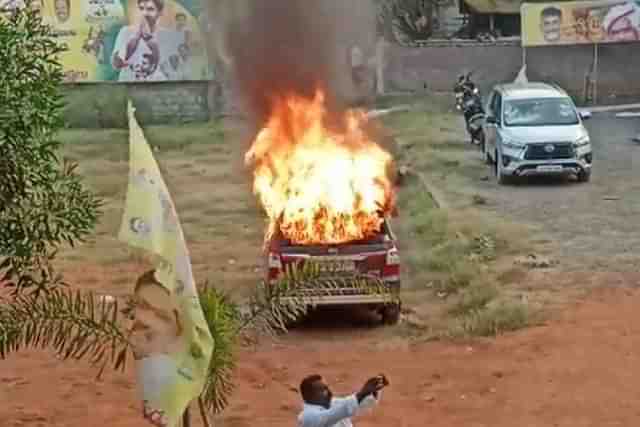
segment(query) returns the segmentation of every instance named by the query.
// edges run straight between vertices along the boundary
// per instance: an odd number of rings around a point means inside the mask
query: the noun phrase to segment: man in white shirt
[[[372,378],[367,381],[361,390],[350,396],[342,398],[334,398],[332,392],[319,375],[312,375],[307,377],[301,382],[300,390],[304,403],[304,407],[298,418],[298,427],[353,427],[351,417],[357,415],[364,409],[370,408],[378,402],[382,389],[389,384],[385,376],[381,375]]]
[[[173,55],[178,55],[178,46],[183,40],[183,35],[176,31],[159,27],[158,22],[164,8],[164,0],[137,0],[138,7],[141,20],[137,25],[126,26],[121,29],[116,40],[112,56],[112,65],[115,70],[119,70],[119,81],[143,81],[166,80],[166,78],[160,69],[160,64],[168,60]]]

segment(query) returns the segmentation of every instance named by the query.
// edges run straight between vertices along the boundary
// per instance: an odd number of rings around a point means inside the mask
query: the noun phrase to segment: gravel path
[[[531,179],[513,186],[499,187],[493,178],[486,182],[476,181],[476,191],[490,201],[488,208],[520,222],[529,223],[540,228],[542,235],[535,236],[558,243],[558,256],[564,266],[570,269],[592,269],[614,271],[637,270],[640,263],[637,259],[637,253],[640,249],[640,145],[631,139],[640,132],[640,119],[616,118],[614,113],[599,113],[587,122],[594,148],[594,169],[591,183],[579,184],[572,181],[553,179]]]

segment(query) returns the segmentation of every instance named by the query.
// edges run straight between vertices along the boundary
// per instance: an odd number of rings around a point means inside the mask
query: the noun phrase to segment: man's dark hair
[[[139,5],[141,3],[149,1],[153,2],[159,12],[162,12],[164,8],[164,0],[137,0],[137,4]]]
[[[313,399],[314,391],[314,384],[318,381],[322,380],[322,376],[316,374],[307,376],[303,379],[300,385],[300,392],[304,401],[308,402]]]
[[[556,17],[561,18],[562,16],[562,10],[554,6],[549,6],[542,10],[541,15],[543,18],[548,17]]]

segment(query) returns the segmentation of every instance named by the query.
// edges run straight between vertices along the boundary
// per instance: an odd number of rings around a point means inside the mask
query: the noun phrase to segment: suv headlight
[[[502,141],[502,145],[507,148],[513,149],[517,150],[522,149],[526,146],[525,145],[512,140],[504,139]]]
[[[579,147],[587,145],[590,143],[590,139],[589,136],[585,135],[581,137],[574,141],[574,146]]]

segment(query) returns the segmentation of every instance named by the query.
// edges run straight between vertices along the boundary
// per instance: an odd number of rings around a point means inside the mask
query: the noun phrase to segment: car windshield
[[[561,98],[541,98],[537,99],[526,99],[506,101],[504,109],[504,121],[506,126],[542,126],[565,125],[575,125],[579,123],[579,120],[575,110],[570,100]]]

